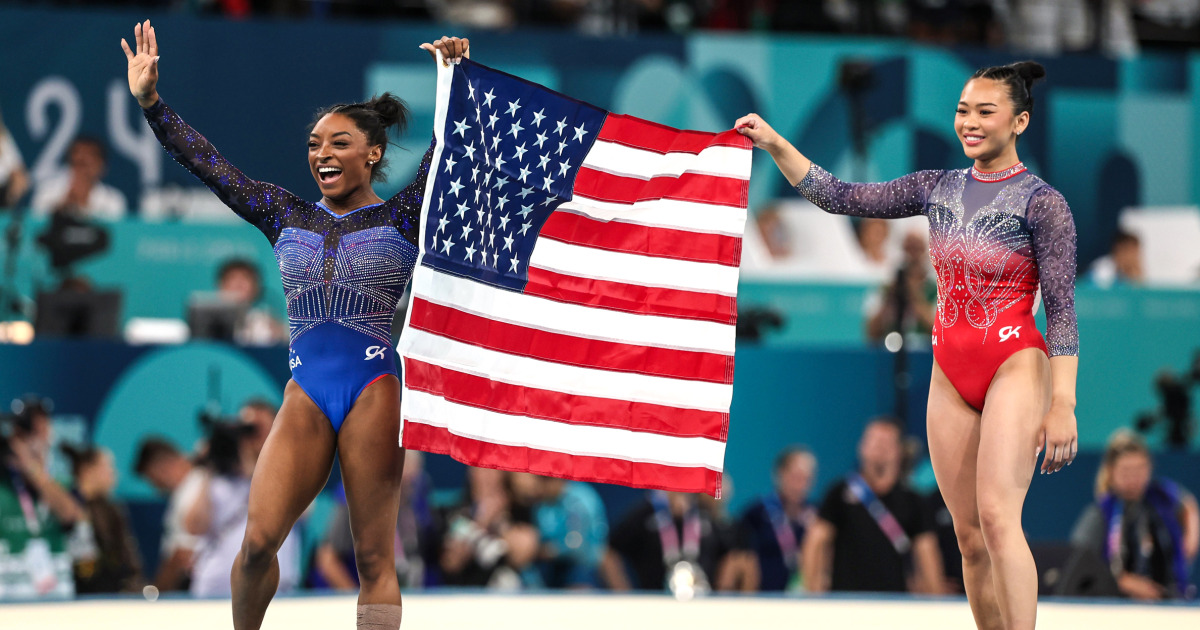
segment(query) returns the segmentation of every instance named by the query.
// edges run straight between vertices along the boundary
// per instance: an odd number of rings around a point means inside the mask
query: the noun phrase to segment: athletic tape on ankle
[[[398,630],[401,624],[402,607],[397,605],[383,604],[370,604],[357,606],[357,630]]]

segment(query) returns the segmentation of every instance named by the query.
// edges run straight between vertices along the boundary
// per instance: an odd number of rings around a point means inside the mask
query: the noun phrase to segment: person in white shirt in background
[[[101,141],[87,136],[79,136],[70,145],[67,155],[67,169],[59,174],[39,182],[36,187],[31,204],[33,216],[42,217],[57,213],[61,213],[79,218],[106,221],[116,221],[125,217],[128,206],[125,196],[118,190],[100,181],[106,172],[106,149]]]
[[[196,549],[200,539],[184,529],[184,519],[187,512],[197,499],[203,487],[204,473],[187,457],[168,441],[159,437],[150,437],[143,440],[139,448],[135,468],[136,474],[169,498],[164,515],[164,527],[161,539],[160,563],[152,582],[161,592],[187,589]]]
[[[29,186],[29,177],[19,150],[11,135],[0,118],[0,207],[15,207],[28,190]]]

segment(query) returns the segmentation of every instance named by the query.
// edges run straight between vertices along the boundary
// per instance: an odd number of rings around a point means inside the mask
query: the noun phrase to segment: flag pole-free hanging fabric
[[[737,285],[751,164],[751,141],[733,131],[710,133],[678,130],[628,116],[613,114],[513,76],[467,60],[439,69],[434,129],[436,145],[422,213],[420,258],[412,280],[411,300],[397,350],[403,359],[402,446],[451,456],[465,464],[568,478],[719,496],[732,395]]]

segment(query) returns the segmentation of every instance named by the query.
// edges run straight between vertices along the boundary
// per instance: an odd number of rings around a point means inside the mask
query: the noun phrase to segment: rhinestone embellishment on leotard
[[[994,172],[984,172],[977,170],[973,164],[970,169],[971,176],[978,181],[992,183],[1003,181],[1008,179],[1026,170],[1026,168],[1022,162],[1018,162],[1013,166],[1003,170]]]

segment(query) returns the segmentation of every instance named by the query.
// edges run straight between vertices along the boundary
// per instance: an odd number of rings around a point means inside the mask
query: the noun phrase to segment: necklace
[[[970,168],[971,176],[979,182],[993,183],[1006,180],[1026,170],[1026,168],[1022,162],[1019,162],[1014,165],[1004,170],[993,172],[987,172],[979,171],[974,165]]]

